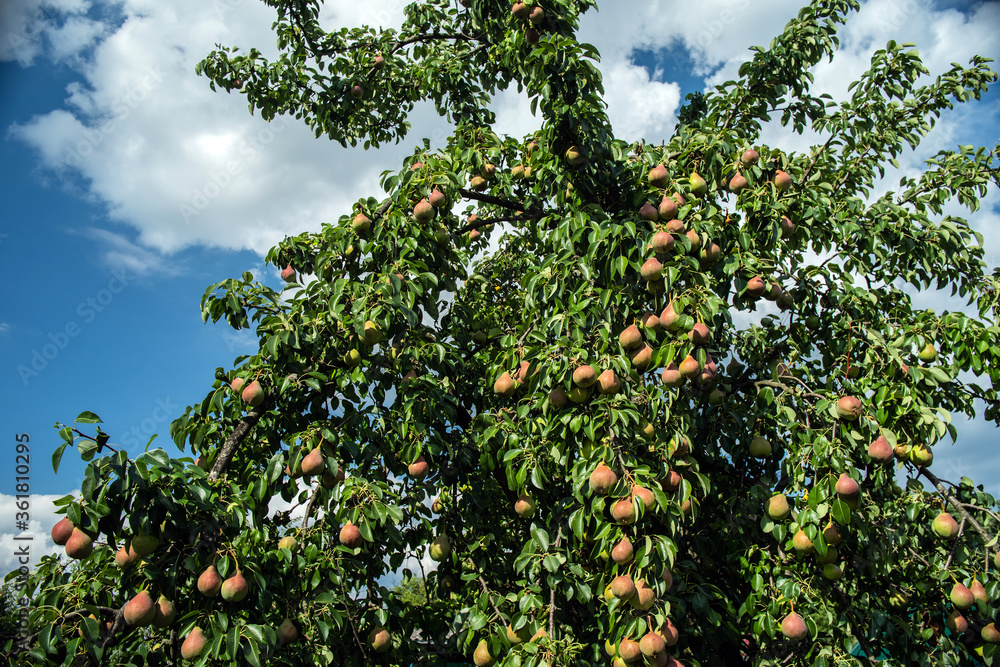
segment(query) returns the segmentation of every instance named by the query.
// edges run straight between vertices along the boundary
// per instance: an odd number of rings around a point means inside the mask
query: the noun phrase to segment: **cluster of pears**
[[[260,405],[266,397],[266,393],[259,381],[255,379],[248,383],[241,377],[235,377],[230,384],[231,389],[235,392],[240,393],[241,399],[252,407],[256,407]]]
[[[54,525],[51,531],[51,537],[54,543],[59,546],[64,546],[66,555],[71,558],[81,560],[90,556],[93,551],[95,536],[73,525],[68,517],[64,517]]]
[[[524,35],[527,42],[531,44],[537,44],[540,38],[540,34],[539,29],[543,23],[545,18],[545,13],[543,7],[536,5],[529,5],[519,0],[513,4],[511,11],[512,16],[525,24],[524,29]]]
[[[707,353],[705,363],[701,363],[692,350],[679,363],[672,361],[665,366],[661,376],[662,383],[669,388],[678,388],[691,378],[701,390],[710,390],[708,397],[710,404],[720,404],[726,395],[721,388],[715,387],[719,372],[718,363]],[[643,331],[634,322],[619,333],[619,343],[628,355],[634,368],[641,373],[648,369],[653,357],[653,349],[644,339]],[[677,310],[672,300],[658,317],[650,312],[645,313],[638,323],[647,331],[657,331],[661,329],[676,332],[680,328],[682,315]],[[697,347],[710,345],[714,337],[707,325],[697,321],[687,333],[688,340]]]
[[[612,504],[611,515],[618,524],[624,526],[632,525],[637,519],[635,502],[640,502],[645,510],[656,511],[656,502],[652,491],[635,483],[630,489],[627,496],[619,498]],[[592,472],[589,479],[590,488],[596,495],[606,496],[618,481],[618,475],[602,461]]]

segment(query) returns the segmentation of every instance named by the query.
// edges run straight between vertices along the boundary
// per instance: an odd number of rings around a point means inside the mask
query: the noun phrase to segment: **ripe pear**
[[[693,327],[688,334],[689,340],[696,345],[707,345],[711,343],[712,339],[712,335],[710,330],[704,323],[698,322]]]
[[[660,322],[658,316],[651,311],[648,310],[644,312],[640,318],[640,325],[647,330],[658,331],[660,328]]]
[[[241,394],[241,399],[252,407],[256,407],[262,403],[265,397],[265,393],[258,380],[254,380],[247,385],[246,385]]]
[[[681,235],[685,234],[686,228],[684,222],[678,219],[674,219],[667,222],[666,226],[666,230],[672,234]]]
[[[430,543],[428,552],[431,559],[435,561],[439,562],[448,558],[451,552],[451,546],[449,538],[445,535],[440,535]]]
[[[675,330],[679,325],[681,315],[674,310],[673,302],[670,302],[665,308],[659,317],[659,322],[662,328],[669,330]]]
[[[679,208],[677,200],[671,197],[664,195],[658,207],[658,211],[660,218],[666,221],[673,220],[678,216]]]
[[[965,633],[968,629],[968,622],[958,609],[952,609],[946,618],[946,625],[949,630],[954,633]]]
[[[677,387],[684,383],[686,378],[682,376],[677,364],[672,362],[665,367],[661,377],[663,384],[672,388]]]
[[[885,437],[881,435],[871,443],[868,449],[868,455],[874,462],[884,464],[891,462],[893,459],[893,449]]]
[[[793,546],[798,552],[805,553],[814,551],[814,546],[811,540],[802,528],[800,528],[794,535],[792,540]]]
[[[222,598],[228,602],[238,602],[243,600],[248,593],[249,589],[248,584],[241,571],[237,570],[235,574],[229,577],[222,583],[220,591]]]
[[[783,494],[777,494],[770,497],[765,504],[765,511],[770,518],[777,521],[786,519],[790,515],[791,511],[787,497]]]
[[[529,20],[533,26],[537,26],[541,24],[544,19],[544,9],[540,6],[535,5],[532,9],[529,16]]]
[[[352,368],[356,367],[361,364],[362,361],[360,352],[356,349],[351,348],[344,356],[344,363],[347,367]]]
[[[528,19],[531,10],[524,2],[515,2],[511,9],[511,14],[516,18],[520,20],[524,20]]]
[[[669,175],[664,165],[660,164],[652,168],[649,172],[647,177],[649,184],[656,188],[662,188],[666,186],[668,181]]]
[[[650,282],[659,281],[662,277],[662,264],[654,257],[647,259],[640,269],[640,273],[643,279]]]
[[[362,97],[364,93],[364,88],[360,84],[356,84],[350,88],[350,94],[352,98],[358,99]]]
[[[857,421],[861,414],[863,409],[861,402],[856,398],[852,396],[843,396],[838,401],[836,405],[837,413],[840,418],[850,422]]]
[[[436,211],[433,205],[426,199],[422,199],[413,207],[413,217],[416,222],[423,223],[429,222],[435,217]]]
[[[620,642],[618,648],[618,655],[620,659],[627,663],[632,663],[638,661],[641,656],[641,650],[638,642],[635,641],[628,637],[624,637]]]
[[[593,367],[589,365],[583,365],[574,370],[572,378],[574,383],[581,388],[589,388],[597,382],[597,374]]]
[[[506,635],[508,640],[512,645],[516,645],[530,641],[531,635],[530,627],[526,625],[515,631],[512,626],[508,625],[506,628]]]
[[[619,542],[612,550],[610,555],[612,560],[617,564],[622,565],[626,564],[632,561],[634,556],[634,550],[632,544],[627,537],[623,537]]]
[[[474,191],[482,191],[486,189],[488,185],[486,179],[481,176],[475,175],[470,180],[470,188]]]
[[[317,446],[310,451],[301,461],[301,470],[303,475],[308,476],[318,475],[322,473],[325,467],[325,462],[320,448]]]
[[[699,261],[705,266],[713,264],[721,258],[722,254],[721,246],[714,242],[710,242],[708,245],[702,248],[699,254]]]
[[[689,353],[681,362],[678,367],[680,374],[683,378],[688,379],[697,376],[701,371],[701,366],[697,360]]]
[[[643,340],[642,335],[638,328],[634,323],[620,333],[619,337],[619,341],[623,349],[627,351],[635,349],[639,347],[643,344]]]
[[[635,508],[630,498],[617,500],[612,507],[612,517],[621,525],[630,525],[635,522],[636,515]]]
[[[610,489],[617,481],[617,476],[615,472],[603,463],[601,463],[595,469],[590,476],[589,480],[590,486],[594,493],[601,495],[606,495]]]
[[[538,643],[545,639],[547,639],[549,635],[548,634],[544,627],[540,627],[532,636],[530,640],[531,643]]]
[[[673,583],[673,576],[671,570],[668,568],[664,568],[661,577],[665,585],[665,591],[669,591],[672,587]]]
[[[758,298],[765,294],[767,287],[761,276],[755,276],[747,282],[746,294],[754,298]]]
[[[52,540],[56,545],[65,546],[73,532],[74,528],[68,517],[64,517],[57,522],[56,523],[51,530],[51,536]]]
[[[668,492],[675,492],[680,486],[683,478],[676,470],[669,470],[667,473],[662,483],[664,490]]]
[[[795,228],[794,222],[787,216],[783,215],[779,222],[779,228],[781,237],[784,238],[791,236],[794,232]]]
[[[807,627],[803,619],[797,613],[793,611],[784,618],[781,623],[781,631],[784,636],[793,641],[798,641],[804,639],[808,633]]]
[[[174,604],[162,594],[157,599],[155,610],[155,615],[152,621],[153,626],[159,628],[164,628],[170,625],[176,619],[176,608]]]
[[[605,369],[600,375],[597,382],[598,392],[601,394],[617,394],[621,389],[621,383],[612,369]]]
[[[637,485],[632,488],[632,493],[647,511],[655,511],[656,507],[657,507],[654,495],[652,491],[642,486]]]
[[[181,655],[183,659],[191,661],[195,660],[201,653],[209,641],[200,627],[195,626],[184,640],[181,647]]]
[[[528,494],[521,494],[515,503],[514,506],[515,513],[522,518],[531,518],[534,514],[536,506],[534,500]]]
[[[830,523],[824,528],[823,533],[824,539],[829,546],[835,546],[839,544],[842,538],[838,527],[832,523]]]
[[[640,650],[646,658],[655,659],[666,650],[666,644],[663,638],[658,634],[651,631],[644,635],[639,642]]]
[[[296,278],[296,273],[293,267],[289,263],[285,268],[280,271],[280,277],[287,282],[294,282]]]
[[[773,450],[771,445],[768,440],[758,434],[752,440],[749,446],[749,452],[752,457],[764,459],[770,456]]]
[[[757,151],[753,149],[745,149],[741,155],[740,160],[741,163],[746,166],[750,166],[756,163],[759,159],[759,155]]]
[[[489,667],[497,661],[489,652],[489,648],[487,642],[481,639],[473,654],[473,661],[476,667]]]
[[[424,456],[420,454],[414,462],[409,465],[407,471],[409,476],[415,479],[423,479],[429,473],[429,465]]]
[[[611,591],[614,596],[619,599],[626,600],[632,597],[636,590],[635,585],[631,577],[626,574],[623,574],[616,577],[611,583]]]
[[[199,577],[197,581],[197,588],[200,593],[207,597],[213,597],[219,594],[223,583],[213,563],[207,567]]]
[[[975,600],[974,596],[970,589],[960,582],[956,582],[951,590],[949,597],[952,603],[958,608],[963,610],[968,609],[974,604]]]
[[[918,353],[918,359],[924,362],[932,362],[937,359],[938,354],[936,349],[932,343],[927,343]]]
[[[969,587],[969,589],[972,593],[975,600],[982,602],[984,604],[989,604],[989,598],[983,585],[978,579],[974,579],[972,583]]]
[[[702,240],[700,235],[695,229],[691,229],[684,233],[691,246],[690,253],[692,255],[697,255],[702,245]]]
[[[836,483],[835,488],[838,495],[845,501],[856,498],[860,492],[858,483],[845,472],[840,475]]]
[[[349,521],[340,529],[338,537],[339,542],[346,547],[350,549],[354,549],[360,546],[363,542],[363,538],[359,529],[356,525]]]
[[[524,32],[526,42],[530,44],[537,44],[540,39],[540,35],[539,31],[533,28],[527,28]],[[568,198],[570,191],[569,187],[566,192]]]
[[[732,193],[737,193],[747,186],[747,180],[738,172],[729,179],[728,188]]]
[[[428,202],[435,208],[439,208],[445,205],[447,200],[445,195],[439,189],[435,187],[431,193],[428,198]]]
[[[278,549],[287,549],[293,552],[297,546],[297,539],[293,536],[287,535],[278,540]]]
[[[659,216],[657,208],[653,206],[648,201],[643,203],[639,210],[639,216],[643,219],[647,221],[653,222],[658,220]]]
[[[495,382],[493,386],[494,393],[506,397],[513,395],[516,390],[517,386],[514,381],[509,372],[504,371]]]
[[[125,621],[129,626],[136,627],[142,627],[151,624],[156,615],[156,605],[148,591],[149,590],[143,590],[131,599],[125,606],[123,610],[123,616]]]
[[[777,191],[780,193],[787,191],[792,185],[792,180],[789,174],[781,170],[777,170],[773,178],[773,182]]]
[[[351,226],[354,231],[360,234],[369,231],[371,227],[371,221],[364,213],[359,213],[352,219]]]
[[[576,167],[584,163],[586,159],[580,149],[575,145],[568,148],[565,152],[565,159],[570,166]]]
[[[655,591],[647,585],[644,580],[640,579],[635,581],[636,592],[629,600],[630,605],[635,609],[645,611],[651,608],[655,602]]]
[[[935,518],[932,523],[932,530],[940,537],[951,540],[956,538],[959,532],[959,526],[956,520],[948,512],[941,512]]]
[[[85,559],[93,552],[93,539],[86,533],[78,528],[74,527],[65,545],[65,552],[70,558],[77,559]]]
[[[124,545],[119,548],[115,555],[115,562],[118,567],[122,569],[127,569],[133,566],[142,559],[132,548],[126,548]]]
[[[276,630],[279,640],[281,644],[290,644],[296,642],[299,637],[299,633],[298,629],[293,621],[286,616]]]
[[[387,651],[391,648],[391,636],[387,629],[383,627],[375,627],[370,631],[367,639],[369,647],[376,653],[383,653]]]
[[[363,327],[363,332],[365,343],[370,347],[375,345],[382,341],[383,335],[380,326],[371,320],[366,320]]]
[[[1000,644],[1000,632],[996,627],[994,622],[991,622],[981,629],[981,639],[985,642],[993,644]]]
[[[549,392],[548,397],[549,401],[555,408],[559,409],[565,406],[568,400],[568,396],[565,390],[561,387],[555,387]]]
[[[689,178],[689,183],[691,191],[696,197],[703,197],[707,192],[708,187],[706,181],[696,172],[692,172]]]

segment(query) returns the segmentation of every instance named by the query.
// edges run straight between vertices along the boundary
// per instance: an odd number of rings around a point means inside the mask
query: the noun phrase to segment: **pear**
[[[356,84],[350,88],[350,94],[352,98],[358,99],[362,97],[364,93],[364,88],[360,84]]]
[[[578,404],[585,402],[590,395],[591,391],[590,388],[586,388],[578,386],[574,386],[570,390],[567,395],[570,401]]]
[[[640,579],[635,581],[636,592],[629,600],[630,605],[635,609],[645,611],[650,609],[655,602],[655,591],[647,585],[644,580]]]
[[[254,380],[247,385],[246,385],[241,394],[241,399],[252,407],[256,407],[262,403],[265,397],[265,393],[258,380]]]
[[[969,589],[972,593],[975,600],[982,602],[984,604],[989,604],[990,601],[983,585],[978,579],[974,579],[972,583],[969,587]]]
[[[564,155],[566,160],[569,165],[575,167],[583,164],[586,160],[578,146],[573,145],[566,150]]]
[[[623,537],[615,547],[611,550],[611,559],[617,564],[622,565],[627,564],[633,560],[634,554],[633,546],[627,537]]]
[[[773,178],[773,182],[776,189],[780,194],[788,190],[792,184],[792,180],[789,174],[781,170],[777,170]]]
[[[688,254],[697,255],[702,245],[702,240],[700,235],[695,229],[690,229],[684,234],[690,243],[691,248]]]
[[[789,237],[794,233],[795,225],[791,219],[787,216],[783,215],[779,222],[780,237],[784,238]]]
[[[665,187],[668,181],[669,175],[664,165],[660,164],[652,168],[649,172],[647,178],[650,185],[657,188],[661,188]]]
[[[845,472],[840,475],[836,483],[835,488],[836,492],[842,499],[846,501],[857,498],[860,492],[858,483]]]
[[[931,362],[935,361],[938,355],[937,351],[933,344],[928,343],[917,354],[919,360],[926,362]]]
[[[299,637],[299,633],[298,629],[293,621],[286,616],[276,630],[277,635],[281,644],[290,644],[296,642]]]
[[[511,9],[511,14],[516,18],[520,20],[525,20],[529,17],[531,9],[523,2],[515,2]]]
[[[830,523],[823,529],[823,535],[828,546],[835,546],[839,544],[842,538],[838,527],[832,523]]]
[[[589,480],[590,486],[594,493],[601,495],[606,495],[610,489],[617,481],[617,476],[615,472],[603,463],[600,463],[590,476]]]
[[[606,369],[599,375],[597,382],[597,386],[599,394],[615,394],[619,392],[621,388],[621,383],[612,369]]]
[[[287,549],[291,551],[294,551],[298,543],[296,537],[289,535],[287,535],[278,540],[278,549]]]
[[[573,373],[573,382],[578,386],[582,388],[589,388],[597,382],[597,374],[593,367],[589,365],[584,365],[575,369]]]
[[[833,563],[828,563],[823,566],[822,575],[827,579],[834,582],[839,581],[842,577],[842,569],[837,565]]]
[[[440,535],[431,542],[428,549],[429,556],[433,560],[439,562],[448,558],[451,552],[451,546],[449,538],[445,535]]]
[[[747,186],[747,180],[738,172],[729,179],[728,188],[732,193],[737,193]]]
[[[200,593],[207,597],[213,597],[219,594],[223,583],[213,563],[207,567],[199,577],[197,581],[197,588]]]
[[[293,267],[289,263],[285,268],[280,271],[280,277],[287,282],[294,282],[296,278],[296,273]]]
[[[746,166],[750,166],[756,163],[759,159],[759,155],[757,151],[753,149],[745,149],[741,155],[740,160],[741,163]]]
[[[155,610],[155,614],[151,624],[158,628],[164,628],[170,625],[176,619],[176,609],[174,604],[162,594],[157,599]]]
[[[156,614],[156,605],[151,596],[147,590],[143,590],[135,596],[124,606],[123,613],[124,620],[129,626],[136,627],[142,627],[151,624]]]
[[[447,200],[445,195],[439,189],[435,187],[431,193],[428,198],[428,202],[435,208],[440,208],[445,205]]]
[[[657,507],[654,495],[650,489],[637,485],[632,488],[632,493],[641,503],[644,509],[652,511]]]
[[[946,618],[946,625],[949,630],[954,633],[965,633],[968,629],[968,622],[958,609],[952,609]]]
[[[959,532],[959,526],[956,520],[948,512],[941,512],[935,518],[932,523],[932,530],[940,537],[951,540],[956,538]]]
[[[531,643],[538,643],[545,639],[547,639],[549,635],[548,634],[544,627],[540,627],[532,636],[530,640]]]
[[[981,639],[985,642],[993,644],[997,644],[1000,643],[1000,632],[996,627],[994,622],[991,622],[981,629]]]
[[[497,661],[489,652],[489,648],[487,642],[481,639],[473,655],[473,661],[476,667],[489,667]]]
[[[339,532],[338,538],[340,543],[350,549],[354,549],[360,546],[363,542],[363,538],[358,527],[348,520]]]
[[[654,257],[646,260],[640,269],[640,273],[643,279],[649,282],[659,281],[662,277],[662,263]]]
[[[65,544],[65,552],[70,558],[77,559],[85,559],[93,552],[93,539],[86,533],[75,526]]]
[[[358,213],[352,220],[351,225],[353,230],[358,233],[364,233],[370,230],[371,226],[371,221],[367,216],[362,213]]]
[[[885,437],[881,435],[871,443],[868,449],[868,455],[875,463],[885,464],[893,461],[893,450]]]
[[[530,627],[526,625],[515,631],[512,626],[508,625],[506,628],[506,635],[508,640],[512,645],[516,645],[530,641],[531,635]]]
[[[133,566],[142,559],[132,548],[126,548],[124,545],[119,548],[115,555],[115,562],[118,567],[122,569],[127,569]]]
[[[708,245],[702,248],[699,254],[699,261],[704,265],[711,265],[718,261],[722,255],[721,247],[716,242],[710,242]]]
[[[509,372],[506,371],[498,377],[493,386],[494,393],[506,397],[513,395],[517,388],[517,386],[514,381]]]
[[[856,398],[852,396],[843,396],[838,400],[836,405],[837,413],[840,418],[850,422],[857,421],[861,414],[863,409],[861,402]]]
[[[956,582],[953,587],[949,595],[951,601],[958,609],[969,609],[974,604],[975,600],[974,596],[970,589],[960,582]]]
[[[664,195],[657,209],[660,218],[666,221],[674,220],[677,216],[679,211],[679,208],[677,200],[671,197]]]
[[[657,208],[653,206],[647,201],[643,203],[639,210],[639,214],[642,219],[652,222],[658,220],[659,216]]]
[[[474,191],[481,191],[485,190],[488,186],[486,179],[481,176],[475,175],[470,180],[470,188]]]
[[[416,222],[423,223],[429,222],[435,217],[436,211],[432,204],[426,199],[422,199],[413,207],[413,217]]]
[[[184,660],[192,661],[199,657],[208,642],[209,641],[200,627],[195,626],[184,640],[181,647],[181,655]]]
[[[827,550],[826,554],[822,556],[816,554],[816,559],[817,563],[823,565],[833,563],[835,563],[839,556],[838,550],[834,547],[830,546]]]
[[[652,347],[647,344],[643,344],[639,349],[631,351],[629,357],[632,367],[639,372],[643,372],[647,370],[652,360]]]
[[[534,515],[535,509],[535,502],[528,494],[521,494],[515,503],[514,506],[515,513],[522,518],[530,518]]]
[[[643,314],[640,319],[641,326],[648,330],[658,331],[660,327],[659,317],[651,311],[647,310]]]
[[[638,328],[634,323],[620,333],[619,337],[619,341],[623,349],[627,351],[635,349],[639,347],[643,344],[643,340],[642,335]]]
[[[429,465],[424,456],[420,454],[414,462],[409,465],[407,471],[409,476],[415,479],[423,479],[429,473]]]
[[[674,243],[673,235],[666,231],[660,230],[654,234],[651,240],[651,246],[654,252],[661,254],[667,253],[672,247]]]
[[[688,379],[697,376],[701,371],[701,366],[697,360],[693,356],[689,354],[681,362],[678,367],[680,374],[683,378]]]
[[[530,44],[537,44],[540,39],[540,35],[539,31],[533,28],[527,28],[524,32],[526,42]],[[567,198],[569,195],[571,189],[567,188]]]
[[[671,570],[668,568],[664,568],[661,578],[665,585],[665,591],[669,591],[672,587],[673,583],[673,576]]]
[[[614,519],[621,525],[630,525],[634,522],[636,517],[635,508],[630,498],[621,499],[614,503],[611,512]]]
[[[784,520],[789,516],[791,511],[787,497],[783,494],[777,494],[770,497],[765,504],[765,510],[768,516],[773,520]]]
[[[798,641],[804,639],[808,633],[807,627],[803,619],[797,613],[793,611],[784,618],[781,623],[781,631],[784,636],[793,641]]]
[[[301,461],[301,470],[303,475],[308,476],[318,475],[322,473],[325,467],[325,462],[320,448],[317,446],[310,451]]]
[[[685,234],[686,228],[684,222],[680,220],[675,219],[667,222],[666,226],[666,230],[672,234],[681,235]]]
[[[548,393],[548,398],[553,407],[559,409],[565,406],[569,400],[566,391],[561,387],[555,387]]]
[[[350,368],[354,368],[361,364],[362,361],[360,352],[356,349],[350,349],[344,356],[343,360],[345,365]]]
[[[240,602],[245,598],[249,590],[248,584],[241,571],[237,570],[235,574],[227,579],[222,583],[220,591],[222,598],[228,602]]]
[[[801,553],[805,553],[814,551],[814,546],[811,540],[801,527],[794,535],[792,540],[794,548]]]
[[[661,327],[669,330],[674,330],[679,324],[681,316],[674,308],[672,301],[665,308],[659,317],[659,320]]]
[[[363,326],[363,334],[365,343],[370,347],[375,345],[382,341],[383,335],[380,326],[371,320],[366,320]]]
[[[529,15],[529,20],[532,25],[537,26],[541,24],[544,19],[544,9],[540,6],[535,5],[532,9]]]
[[[645,657],[655,659],[666,650],[666,644],[662,636],[654,632],[649,632],[640,639],[639,644],[640,650]]]
[[[634,595],[636,589],[633,580],[627,574],[623,574],[616,577],[611,584],[611,591],[614,596],[619,599],[626,600],[630,598]]]
[[[696,172],[692,172],[689,178],[689,183],[691,191],[696,197],[703,197],[707,192],[708,187],[706,181]]]
[[[618,655],[620,659],[627,663],[632,663],[638,661],[642,655],[639,643],[626,636],[620,642],[618,648]]]
[[[762,459],[770,456],[773,450],[771,445],[768,440],[758,434],[752,440],[749,446],[749,452],[751,456]]]
[[[391,636],[387,629],[383,627],[375,627],[370,631],[367,639],[369,647],[376,653],[383,653],[388,651],[391,647]]]
[[[684,382],[686,378],[682,376],[678,367],[675,363],[672,362],[664,368],[661,379],[664,385],[672,388],[680,386]]]
[[[912,462],[919,467],[929,467],[933,461],[934,456],[932,450],[924,444],[920,444],[911,448],[908,455],[911,462]]]
[[[764,294],[767,288],[763,280],[760,276],[755,276],[747,282],[746,294],[754,298],[758,298]]]
[[[698,322],[693,327],[688,334],[689,340],[696,345],[709,345],[712,341],[712,335],[710,330],[704,323]]]

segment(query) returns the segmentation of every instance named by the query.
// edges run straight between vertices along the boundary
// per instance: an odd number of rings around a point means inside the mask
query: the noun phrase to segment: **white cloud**
[[[58,61],[64,60],[91,46],[106,29],[105,25],[85,17],[92,5],[84,0],[7,0],[0,4],[0,61],[16,61],[23,65],[30,65],[49,46],[49,56]]]
[[[26,565],[30,568],[34,568],[40,558],[45,555],[61,552],[62,548],[54,544],[51,540],[50,533],[53,526],[63,516],[55,514],[54,501],[62,496],[52,495],[29,495],[29,517],[26,530],[18,526],[18,513],[25,511],[16,505],[24,500],[12,495],[0,494],[0,541],[5,547],[0,554],[0,573],[5,574],[26,564],[19,562],[19,554],[25,549],[29,561]]]

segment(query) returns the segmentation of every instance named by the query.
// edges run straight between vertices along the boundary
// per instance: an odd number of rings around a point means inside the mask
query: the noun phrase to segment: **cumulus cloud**
[[[18,552],[26,548],[28,561],[26,565],[30,568],[34,568],[42,556],[62,552],[62,548],[53,543],[50,536],[51,529],[62,516],[56,514],[53,502],[61,497],[53,495],[30,495],[27,528],[20,527],[18,513],[24,511],[16,505],[24,500],[12,495],[0,494],[0,541],[5,547],[0,554],[0,573],[4,574],[26,564],[19,562]]]

